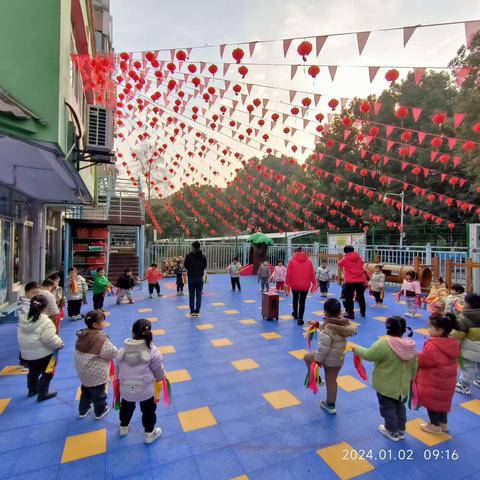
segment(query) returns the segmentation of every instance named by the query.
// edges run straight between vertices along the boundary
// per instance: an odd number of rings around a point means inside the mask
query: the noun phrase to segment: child
[[[134,276],[133,278],[132,273],[132,269],[125,269],[123,274],[118,279],[116,285],[118,289],[117,301],[115,302],[120,305],[126,295],[130,305],[134,303],[132,293],[132,289],[135,284]]]
[[[237,257],[235,257],[230,265],[226,269],[230,274],[231,281],[232,291],[235,291],[235,288],[237,285],[239,293],[241,291],[240,278],[240,271],[242,267],[242,266],[239,262]]]
[[[345,350],[347,342],[347,338],[356,334],[356,329],[349,320],[341,317],[341,304],[337,299],[331,298],[325,301],[324,308],[325,315],[324,322],[320,327],[318,342],[318,347],[316,353],[310,352],[303,357],[309,371],[312,362],[315,361],[324,368],[327,393],[326,401],[321,401],[320,406],[326,411],[331,414],[336,414],[337,378],[344,361]],[[313,322],[318,328],[319,322]]]
[[[59,309],[62,320],[64,315],[63,310],[67,302],[64,293],[63,289],[60,285],[61,279],[60,275],[56,274],[52,274],[48,278],[54,282],[54,288],[53,293],[55,297],[58,309]]]
[[[276,286],[276,290],[280,291],[284,289],[285,285],[286,275],[287,270],[282,260],[277,261],[277,266],[275,266],[274,271],[271,276],[270,281],[275,282]]]
[[[17,308],[17,315],[19,318],[19,322],[28,318],[28,313],[30,309],[31,299],[40,292],[40,285],[36,282],[29,282],[24,286],[25,295],[19,297]],[[19,354],[19,365],[28,372],[28,366],[27,362],[22,359],[21,354]]]
[[[56,326],[57,320],[60,313],[55,296],[53,293],[56,287],[54,282],[49,279],[45,279],[42,283],[40,290],[42,291],[40,293],[47,299],[48,303],[47,310],[47,314],[52,321]]]
[[[374,306],[379,308],[383,308],[384,291],[385,281],[385,275],[382,271],[382,265],[376,265],[373,273],[370,279],[369,283],[369,287],[372,295],[375,299],[376,302]]]
[[[65,294],[67,301],[67,313],[71,320],[78,320],[82,318],[80,314],[82,303],[87,304],[88,285],[83,277],[79,275],[76,268],[69,268],[65,288]]]
[[[394,316],[386,319],[386,327],[387,337],[380,339],[367,349],[356,345],[352,350],[358,357],[374,362],[374,367],[372,375],[372,385],[377,393],[381,415],[384,419],[384,424],[379,425],[379,432],[394,442],[405,438],[406,416],[405,403],[409,394],[411,382],[416,375],[418,360],[413,339],[402,339],[403,335],[406,331],[406,322],[402,317]],[[410,328],[409,338],[413,333]]]
[[[451,408],[452,398],[455,391],[458,358],[460,354],[460,342],[456,339],[449,337],[452,330],[458,328],[456,317],[451,312],[444,315],[430,315],[428,326],[430,338],[426,341],[422,352],[418,353],[418,372],[415,380],[418,390],[420,404],[427,409],[430,423],[421,424],[420,428],[429,433],[439,433],[448,431],[447,420],[447,415]]]
[[[105,316],[101,309],[88,312],[85,316],[84,320],[87,327],[77,332],[77,339],[75,349],[75,367],[81,383],[81,392],[78,417],[85,418],[92,410],[92,403],[96,420],[100,420],[108,414],[109,410],[107,403],[106,385],[110,375],[110,363],[117,354],[117,350],[103,331]]]
[[[154,290],[157,292],[157,297],[161,297],[159,281],[163,278],[162,272],[158,269],[158,265],[156,263],[152,263],[148,269],[143,280],[147,280],[149,293],[149,298],[151,298]]]
[[[462,310],[464,306],[465,290],[463,286],[459,284],[452,284],[450,289],[450,293],[445,300],[445,313],[452,313],[456,315]]]
[[[63,343],[60,337],[56,333],[55,326],[47,315],[48,301],[44,295],[35,295],[31,300],[30,308],[27,317],[20,318],[17,334],[17,338],[21,353],[21,357],[27,364],[29,371],[27,376],[28,396],[31,397],[37,395],[37,401],[42,402],[55,397],[57,393],[48,391],[50,382],[54,374],[45,372],[55,351],[63,348]]]
[[[465,295],[465,302],[464,309],[458,316],[459,329],[452,332],[452,337],[461,340],[461,355],[463,359],[463,367],[461,371],[461,377],[456,386],[456,391],[466,395],[471,395],[470,386],[471,382],[476,387],[480,388],[480,382],[478,375],[480,360],[480,295],[473,293]]]
[[[406,299],[407,307],[408,311],[405,315],[409,317],[415,317],[417,312],[417,300],[421,294],[421,289],[420,282],[416,280],[416,272],[410,269],[405,275],[404,280],[402,284],[400,295],[405,295]]]
[[[330,278],[330,271],[327,265],[326,261],[322,261],[320,266],[317,271],[317,278],[319,285],[321,297],[327,297],[328,293]]]
[[[265,261],[259,266],[258,271],[258,282],[261,283],[261,292],[265,291],[268,292],[269,290],[269,285],[270,271],[269,262]]]
[[[138,401],[142,412],[142,422],[145,432],[145,443],[150,444],[161,436],[161,428],[155,426],[156,422],[156,406],[154,395],[156,381],[162,380],[165,376],[162,356],[152,342],[151,322],[145,319],[139,319],[132,325],[132,338],[126,339],[123,347],[119,352],[117,358],[117,376],[119,380],[121,396],[120,417],[120,436],[126,436],[129,432],[130,421]]]
[[[103,311],[104,300],[107,290],[112,286],[108,279],[105,275],[105,271],[103,267],[97,268],[95,276],[93,278],[93,306],[94,310],[99,310]]]
[[[176,266],[174,270],[174,273],[176,276],[177,297],[178,296],[184,295],[183,290],[185,284],[186,276],[186,271],[182,264],[183,263],[179,260],[176,261]]]
[[[443,314],[445,310],[446,299],[450,293],[442,277],[437,277],[434,281],[428,296],[426,297],[425,302],[429,304],[427,309],[433,314]]]

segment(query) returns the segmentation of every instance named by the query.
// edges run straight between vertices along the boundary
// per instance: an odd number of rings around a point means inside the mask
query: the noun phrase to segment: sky
[[[480,0],[235,0],[179,0],[175,1],[155,0],[111,0],[111,13],[113,17],[113,42],[116,52],[166,49],[270,39],[323,35],[353,31],[366,31],[391,27],[480,19]],[[325,108],[329,98],[350,98],[380,92],[389,86],[384,77],[386,69],[381,69],[371,84],[367,68],[352,67],[362,65],[421,66],[445,67],[465,40],[463,25],[417,29],[404,49],[402,32],[372,32],[363,53],[359,55],[355,35],[329,37],[318,58],[311,54],[307,62],[339,66],[335,80],[331,80],[327,68],[322,68],[319,76],[313,81],[300,66],[294,79],[290,79],[290,66],[250,66],[245,81],[276,87],[322,93],[321,108]],[[299,41],[295,41],[290,48],[287,58],[283,58],[282,42],[258,44],[251,62],[259,63],[302,63],[295,49]],[[289,103],[288,93],[281,90],[253,87],[252,97],[269,98],[274,101],[276,110],[288,112],[290,107],[280,103]],[[194,49],[189,60],[212,62],[233,61],[228,48],[225,52],[224,59],[220,61],[219,48]],[[313,149],[315,136],[302,133],[302,122],[299,118],[290,120],[290,126],[299,129],[294,141]],[[231,146],[250,156],[259,152],[234,142]],[[241,80],[234,65],[227,76],[234,82]],[[286,154],[283,142],[271,138],[271,145]],[[169,53],[160,53],[159,59],[170,60]],[[238,120],[245,122],[248,118],[239,114]],[[402,76],[409,71],[400,69]],[[250,61],[247,54],[243,61]],[[295,100],[300,103],[301,96]]]

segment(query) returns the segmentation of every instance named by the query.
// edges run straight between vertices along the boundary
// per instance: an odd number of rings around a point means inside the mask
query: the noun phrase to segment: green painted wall
[[[48,125],[42,126],[34,121],[15,122],[20,126],[34,131],[34,134],[13,131],[8,132],[36,140],[48,141],[57,143],[58,136],[59,70],[60,0],[16,0],[2,3],[0,18],[0,56],[1,60],[0,77],[0,86],[5,89],[21,103],[41,117]],[[10,130],[0,125],[0,130]]]

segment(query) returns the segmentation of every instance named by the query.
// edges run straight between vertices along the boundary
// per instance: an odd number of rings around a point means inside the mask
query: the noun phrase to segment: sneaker
[[[381,424],[378,428],[380,433],[383,435],[387,438],[395,442],[399,441],[400,440],[399,436],[395,433],[391,432],[386,429],[385,425]]]
[[[148,295],[150,296],[147,298],[152,299],[152,295]]]
[[[415,317],[415,314],[410,312],[407,312],[403,315],[411,318]]]
[[[322,387],[326,385],[325,381],[323,379],[319,378],[318,387]]]
[[[354,314],[351,314],[345,313],[344,312],[343,317],[350,320],[354,320],[355,318]]]
[[[118,300],[116,302],[117,305],[120,305],[122,302]]]
[[[29,398],[37,395],[38,393],[33,391],[32,392],[28,392],[27,396],[29,397]]]
[[[157,295],[159,298],[163,296],[161,295],[163,294],[159,293]]]
[[[119,435],[122,437],[128,435],[130,426],[129,425],[125,426],[121,426],[120,424],[119,431]]]
[[[448,424],[444,423],[440,423],[440,426],[442,430],[442,432],[447,433],[449,433]]]
[[[95,420],[100,420],[106,416],[109,412],[110,410],[108,406],[105,406],[104,410],[103,411],[100,415],[95,415]]]
[[[146,431],[145,435],[145,439],[144,440],[145,444],[150,444],[152,443],[160,437],[162,433],[162,431],[160,427],[155,427],[153,431],[148,433]]]
[[[298,325],[304,325],[304,320],[302,319],[298,319],[297,322]]]
[[[396,433],[397,436],[399,440],[402,440],[406,438],[406,432],[404,431],[400,431]]]
[[[442,427],[439,425],[437,426],[430,423],[424,423],[420,424],[420,429],[428,433],[436,434],[443,433]]]
[[[330,405],[325,401],[321,401],[320,403],[320,407],[324,410],[330,414],[336,414],[336,409],[335,405]]]
[[[84,413],[83,414],[79,412],[78,414],[78,418],[82,419],[86,417],[91,413],[93,409],[92,405],[90,405],[87,411]]]
[[[50,392],[43,396],[38,396],[37,398],[37,402],[42,402],[53,398],[57,396],[57,392]]]
[[[455,391],[457,392],[466,395],[471,395],[471,393],[470,389],[468,385],[463,385],[463,384],[459,382],[456,384]]]
[[[475,387],[480,388],[480,380],[473,380],[473,382],[472,382]],[[28,372],[28,369],[27,370]]]
[[[135,302],[133,300],[129,300],[129,304],[134,304]]]

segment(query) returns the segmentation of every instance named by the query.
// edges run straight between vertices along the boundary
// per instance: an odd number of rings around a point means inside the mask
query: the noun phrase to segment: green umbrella
[[[259,232],[253,234],[249,237],[249,241],[253,244],[258,245],[262,244],[267,245],[274,245],[274,243],[272,239],[264,234]]]

